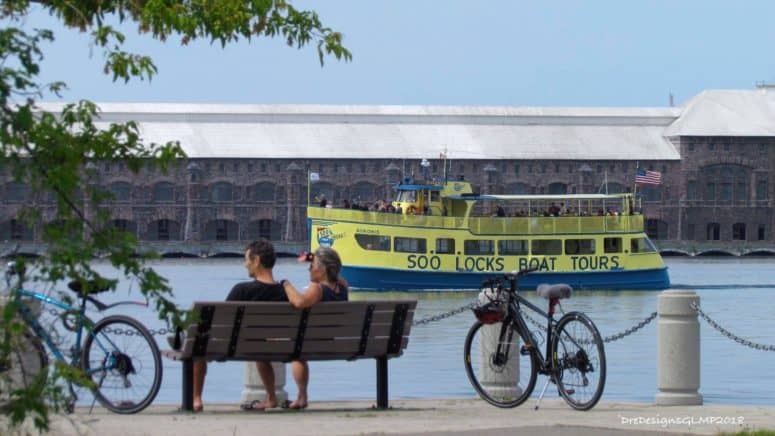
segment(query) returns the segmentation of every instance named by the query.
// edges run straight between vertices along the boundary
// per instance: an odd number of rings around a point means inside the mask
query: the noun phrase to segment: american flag
[[[635,184],[640,184],[661,185],[661,173],[657,171],[653,171],[641,169],[638,169],[636,173],[635,180]]]

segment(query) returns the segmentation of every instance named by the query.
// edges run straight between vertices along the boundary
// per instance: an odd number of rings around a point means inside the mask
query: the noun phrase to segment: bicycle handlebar
[[[481,288],[497,286],[500,287],[503,280],[507,280],[510,282],[512,290],[515,290],[518,278],[533,272],[539,270],[539,267],[532,267],[530,268],[524,269],[517,271],[512,271],[511,273],[507,273],[501,276],[497,276],[493,278],[483,280],[481,284]]]

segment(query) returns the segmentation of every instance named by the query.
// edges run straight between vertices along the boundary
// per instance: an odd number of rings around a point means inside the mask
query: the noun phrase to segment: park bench
[[[416,301],[359,301],[319,303],[308,309],[296,309],[284,302],[195,302],[192,309],[198,316],[199,322],[189,326],[183,339],[178,339],[175,349],[161,352],[167,357],[182,362],[182,411],[193,411],[193,361],[200,359],[210,361],[258,361],[287,362],[298,359],[307,361],[336,360],[376,359],[377,387],[377,408],[384,409],[388,407],[388,359],[400,356],[407,347]]]

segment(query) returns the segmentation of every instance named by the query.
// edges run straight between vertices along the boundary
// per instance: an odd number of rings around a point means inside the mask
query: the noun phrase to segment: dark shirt
[[[231,301],[288,301],[287,296],[282,286],[278,283],[269,284],[255,280],[238,283],[233,287],[226,300]]]
[[[340,283],[335,286],[335,290],[326,285],[321,282],[322,294],[321,302],[334,301],[348,301],[348,288]]]

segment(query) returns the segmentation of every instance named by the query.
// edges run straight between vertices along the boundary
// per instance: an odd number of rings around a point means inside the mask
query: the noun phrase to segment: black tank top
[[[321,302],[334,301],[348,301],[348,288],[340,283],[337,284],[334,289],[333,289],[325,284],[321,283],[322,295]]]

